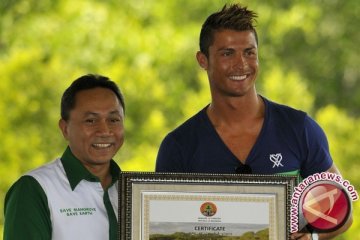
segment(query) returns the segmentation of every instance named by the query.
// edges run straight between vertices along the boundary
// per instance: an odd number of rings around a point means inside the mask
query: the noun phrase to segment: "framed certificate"
[[[289,239],[290,235],[289,219],[290,215],[290,198],[296,183],[296,176],[267,175],[217,174],[191,174],[140,172],[121,172],[119,182],[119,235],[121,240],[197,239],[265,239],[276,240]]]

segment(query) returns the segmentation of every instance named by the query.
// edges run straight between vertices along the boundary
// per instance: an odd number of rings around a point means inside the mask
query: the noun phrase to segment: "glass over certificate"
[[[260,239],[280,240],[289,238],[289,228],[288,224],[289,212],[289,197],[296,181],[295,177],[278,176],[240,175],[180,174],[182,175],[172,174],[146,173],[127,172],[122,174],[121,178],[120,215],[120,233],[121,239],[147,240],[182,239]]]

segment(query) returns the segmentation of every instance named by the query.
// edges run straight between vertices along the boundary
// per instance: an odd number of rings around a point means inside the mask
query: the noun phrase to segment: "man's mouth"
[[[228,78],[234,81],[241,81],[246,79],[248,75],[233,75]]]
[[[109,148],[112,144],[110,143],[95,143],[97,144],[92,144],[93,147],[99,149]]]

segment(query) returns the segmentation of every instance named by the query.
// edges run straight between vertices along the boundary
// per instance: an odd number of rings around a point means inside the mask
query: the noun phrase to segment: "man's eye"
[[[114,118],[110,120],[112,123],[116,123],[122,121],[118,118]]]
[[[232,53],[233,52],[227,51],[226,51],[221,54],[224,56],[230,56]]]
[[[88,123],[95,123],[95,119],[86,119],[85,122]]]
[[[245,53],[247,56],[251,56],[256,55],[256,52],[254,51],[248,51]]]

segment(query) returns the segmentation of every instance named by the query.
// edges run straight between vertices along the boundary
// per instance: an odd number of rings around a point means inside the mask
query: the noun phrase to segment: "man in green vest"
[[[112,159],[124,142],[124,99],[118,86],[107,77],[89,74],[81,77],[74,81],[64,93],[61,102],[61,118],[59,122],[59,126],[65,139],[68,141],[68,145],[61,157],[51,162],[25,174],[10,188],[5,199],[5,213],[4,240],[11,240],[24,239],[33,240],[106,239],[116,240],[118,236],[118,177],[120,170],[119,166]]]

